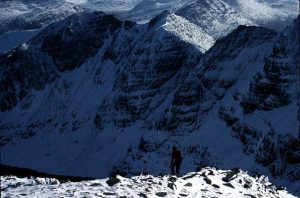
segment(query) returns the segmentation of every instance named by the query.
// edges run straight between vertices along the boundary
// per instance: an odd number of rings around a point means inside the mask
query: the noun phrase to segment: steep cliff
[[[0,56],[0,101],[1,113],[0,127],[1,163],[32,168],[53,173],[102,177],[116,173],[137,174],[141,172],[168,173],[170,148],[175,144],[181,149],[184,156],[182,171],[185,173],[207,165],[225,168],[240,167],[254,174],[261,173],[270,175],[272,180],[289,186],[294,192],[299,191],[299,113],[297,118],[299,95],[299,17],[282,34],[265,28],[252,26],[239,26],[228,35],[216,41],[203,30],[181,17],[165,11],[146,24],[139,24],[129,21],[124,21],[113,15],[100,12],[82,12],[49,26],[28,42]],[[191,27],[197,34],[189,32]]]

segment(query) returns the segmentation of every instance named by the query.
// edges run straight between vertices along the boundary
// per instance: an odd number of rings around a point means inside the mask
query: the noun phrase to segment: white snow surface
[[[242,0],[238,0],[238,9],[246,18],[268,27],[278,29],[286,28],[284,24],[296,17],[299,13],[299,1],[295,0]],[[279,23],[281,20],[281,24]],[[278,25],[280,26],[275,26]]]
[[[171,14],[167,19],[165,25],[162,26],[168,31],[173,33],[177,36],[183,40],[191,43],[199,47],[201,52],[205,52],[210,48],[212,47],[215,42],[215,39],[206,33],[203,29],[196,25],[181,17],[174,14]]]
[[[163,28],[169,32],[172,33],[184,41],[185,41],[197,46],[202,53],[206,52],[208,49],[212,47],[215,42],[215,39],[204,31],[201,27],[198,26],[184,18],[176,15],[176,14],[170,12],[166,12],[161,14],[161,18],[162,18],[158,24],[155,25],[159,28]]]
[[[176,11],[177,14],[202,27],[207,33],[215,38],[219,38],[225,36],[239,25],[255,25],[275,29],[281,31],[290,23],[296,18],[299,13],[299,1],[295,0],[281,1],[248,0],[198,0],[184,6]]]
[[[169,175],[155,177],[151,175],[142,175],[129,178],[116,176],[116,184],[109,185],[109,179],[98,179],[86,181],[61,183],[56,178],[20,178],[13,176],[1,176],[1,197],[5,198],[12,197],[12,198],[21,196],[26,197],[115,197],[130,197],[134,198],[143,197],[181,197],[196,198],[203,197],[210,198],[214,197],[225,198],[239,197],[248,198],[254,197],[267,198],[297,198],[283,189],[279,189],[272,185],[266,176],[254,177],[249,176],[246,172],[240,171],[234,173],[228,182],[221,180],[233,172],[231,171],[221,170],[207,167],[198,172],[192,172],[180,177]]]

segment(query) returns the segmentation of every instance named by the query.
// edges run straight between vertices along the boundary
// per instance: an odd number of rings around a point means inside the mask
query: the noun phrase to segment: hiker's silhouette
[[[172,174],[180,175],[179,174],[180,168],[182,160],[182,158],[180,150],[179,150],[174,146],[173,145],[172,151],[172,155],[170,167],[171,167]]]

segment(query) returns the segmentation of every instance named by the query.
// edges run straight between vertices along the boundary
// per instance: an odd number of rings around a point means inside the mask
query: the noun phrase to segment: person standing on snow
[[[178,150],[174,145],[172,148],[172,155],[170,167],[171,168],[172,174],[176,174],[178,177],[179,173],[182,160],[182,158],[180,150]]]

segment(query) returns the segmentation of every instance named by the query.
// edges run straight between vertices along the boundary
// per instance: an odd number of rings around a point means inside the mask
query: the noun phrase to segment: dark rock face
[[[139,193],[138,195],[143,198],[147,198],[147,196],[143,193]]]
[[[212,184],[212,186],[216,188],[220,188],[221,187],[216,184]]]
[[[108,53],[110,58],[121,65],[120,68],[116,74],[116,79],[114,85],[114,90],[116,94],[113,98],[107,99],[99,108],[96,116],[98,121],[100,118],[103,123],[113,122],[116,127],[124,127],[129,126],[136,121],[144,118],[151,110],[150,104],[156,94],[163,91],[162,88],[166,82],[176,75],[178,75],[177,79],[181,79],[183,75],[180,70],[191,67],[197,63],[201,54],[193,45],[184,42],[162,28],[158,30],[149,30],[146,34],[144,33],[138,35],[139,41],[129,39],[129,43],[126,43],[127,47],[122,54],[118,53],[113,46]],[[113,111],[112,115],[106,116],[108,112],[106,111]],[[170,87],[168,87],[164,94],[170,91]],[[173,89],[177,85],[172,85]],[[113,101],[113,105],[111,105],[111,101]]]
[[[38,61],[37,56],[43,56],[43,53],[36,53],[36,56],[33,56],[31,52],[26,52],[19,48],[18,48],[12,52],[0,56],[0,62],[2,77],[0,80],[0,93],[1,91],[0,100],[0,110],[5,111],[12,108],[17,105],[17,102],[27,95],[31,88],[32,89],[40,90],[44,88],[46,84],[52,82],[57,78],[59,74],[55,70],[48,62],[42,59]],[[35,77],[39,76],[39,78]]]
[[[105,182],[110,186],[114,186],[116,184],[120,182],[120,180],[119,179],[115,177],[110,177],[112,178],[108,178],[110,179]]]
[[[257,74],[250,83],[250,87],[249,92],[244,98],[240,105],[243,107],[245,113],[250,113],[256,110],[268,111],[277,108],[283,107],[293,102],[299,96],[295,95],[294,88],[299,86],[299,80],[297,74],[299,70],[299,43],[298,41],[299,33],[297,33],[299,21],[298,18],[286,31],[282,33],[279,39],[273,48],[272,54],[265,59],[265,63],[263,68],[263,72]]]
[[[57,31],[52,34],[48,34],[44,35],[42,33],[42,38],[37,38],[32,41],[38,43],[42,40],[42,45],[41,50],[51,56],[58,70],[63,72],[64,71],[72,70],[75,68],[80,66],[86,58],[94,56],[102,46],[104,42],[111,34],[116,33],[117,29],[121,28],[123,24],[117,17],[99,12],[99,13],[80,14],[85,16],[83,17],[77,15],[70,18],[65,22],[64,26]],[[84,19],[87,21],[82,21]]]
[[[156,122],[155,127],[160,130],[173,131],[179,127],[183,125],[189,125],[194,123],[199,118],[197,118],[200,106],[201,99],[203,96],[203,90],[200,84],[196,82],[199,80],[196,76],[191,76],[184,80],[184,81],[175,94],[171,105],[161,116],[160,121]]]
[[[60,72],[64,72],[72,70],[80,66],[88,58],[94,56],[103,45],[110,35],[118,35],[118,30],[123,27],[123,22],[113,15],[108,15],[101,12],[85,12],[78,15],[74,15],[59,23],[51,25],[30,41],[25,48],[22,46],[12,51],[0,56],[0,63],[2,75],[0,81],[0,89],[1,93],[0,100],[0,110],[5,111],[11,109],[16,106],[18,101],[25,97],[31,89],[42,90],[47,84],[52,82],[60,76]],[[126,22],[126,29],[134,28],[135,23]]]
[[[223,53],[222,52],[223,56],[218,56],[219,58],[218,59],[214,59],[215,62],[219,61],[225,58],[229,59],[230,58],[231,58],[238,53],[234,53],[229,56],[224,55],[230,52],[237,52],[243,48],[245,46],[249,47],[254,46],[261,44],[262,44],[267,41],[274,38],[275,37],[277,33],[274,31],[266,28],[251,26],[246,26],[240,25],[227,36],[218,40],[215,45],[215,47],[208,51],[214,51],[216,53],[220,53],[220,51],[226,52],[227,53]],[[211,60],[213,60],[213,59],[211,56]],[[208,64],[211,62],[209,60]]]
[[[250,113],[257,109],[266,111],[281,107],[289,104],[291,96],[287,93],[288,87],[293,80],[289,80],[288,77],[294,72],[292,68],[288,67],[284,64],[275,60],[282,56],[287,58],[287,50],[282,46],[275,46],[272,53],[271,58],[266,59],[264,67],[263,74],[259,73],[255,76],[253,80],[250,84],[250,92],[248,97],[244,99],[241,104],[244,109],[245,113]]]
[[[292,103],[296,103],[299,99],[299,94],[296,94],[295,90],[299,89],[299,80],[297,75],[295,75],[299,70],[299,32],[299,28],[297,24],[299,24],[299,18],[283,33],[280,36],[278,42],[274,45],[273,50],[270,56],[266,58],[262,73],[257,74],[250,83],[249,93],[242,99],[241,105],[245,114],[250,114],[257,110],[262,111],[268,111],[284,107]],[[255,156],[257,162],[269,168],[274,176],[278,176],[285,177],[292,181],[299,180],[299,168],[297,168],[299,161],[299,137],[297,138],[290,134],[278,135],[275,129],[271,128],[268,134],[263,136],[262,143],[258,145],[258,150]],[[232,129],[237,129],[240,127],[236,127]]]
[[[207,184],[211,184],[212,182],[209,178],[205,177],[203,179]]]
[[[192,187],[192,183],[189,182],[189,183],[184,184],[184,186],[188,187]]]
[[[235,76],[231,74],[229,78],[224,78],[223,73],[229,69],[219,63],[228,61],[237,56],[244,48],[257,46],[266,42],[270,43],[274,41],[278,33],[264,28],[241,26],[226,37],[217,41],[215,45],[205,54],[199,58],[199,63],[191,68],[187,67],[181,74],[184,78],[176,88],[170,104],[163,111],[158,119],[150,120],[154,125],[146,125],[147,129],[156,129],[162,131],[170,131],[175,134],[180,134],[180,129],[187,131],[193,131],[197,126],[197,122],[201,122],[202,117],[213,108],[216,103],[223,98],[228,89],[235,85],[238,78],[239,72]],[[278,156],[277,147],[273,140],[276,136],[273,137],[265,136],[263,131],[257,127],[245,122],[240,115],[236,115],[237,107],[230,107],[220,106],[218,113],[219,118],[225,122],[232,130],[231,135],[239,140],[243,145],[243,151],[246,155],[253,156],[258,163],[268,166],[271,170],[274,164],[277,163]],[[138,150],[143,153],[154,152],[161,149],[164,142],[162,139],[156,139],[152,136],[145,136],[141,138]],[[194,151],[184,148],[189,155],[193,155]],[[122,101],[127,104],[130,98]],[[242,70],[242,67],[237,67],[236,70]],[[297,157],[289,161],[297,161]],[[130,157],[124,161],[131,160]],[[238,101],[240,97],[239,95],[236,100]],[[142,155],[137,152],[137,156]],[[123,78],[127,81],[129,78]],[[199,152],[198,156],[201,156]]]
[[[259,45],[265,42],[272,40],[276,34],[275,32],[264,28],[250,27],[240,26],[226,37],[219,40],[215,44],[204,56],[200,58],[200,62],[190,71],[185,74],[186,76],[184,80],[179,87],[174,96],[171,106],[167,108],[160,118],[155,124],[155,127],[160,130],[173,131],[183,126],[194,129],[194,124],[202,118],[213,106],[213,102],[222,99],[228,89],[233,85],[234,85],[237,77],[227,78],[222,78],[222,69],[218,65],[219,62],[231,59],[238,55],[239,51],[246,46],[249,47]],[[208,103],[205,108],[202,105],[203,103]],[[211,73],[213,73],[215,77],[211,77]],[[229,122],[235,122],[236,118]],[[219,76],[215,74],[219,72]]]
[[[299,95],[294,91],[299,89],[299,80],[296,74],[299,70],[299,38],[299,33],[297,25],[299,18],[282,34],[273,46],[271,54],[265,59],[262,71],[256,74],[250,82],[249,90],[246,95],[241,97],[237,94],[235,100],[239,101],[242,100],[240,104],[243,110],[244,115],[248,115],[252,116],[256,113],[264,112],[286,107],[291,104],[296,103],[299,99]],[[221,106],[219,110],[219,118],[225,122],[232,130],[232,136],[239,139],[244,144],[244,153],[255,157],[256,162],[264,166],[268,167],[274,176],[278,176],[286,178],[291,181],[299,180],[299,156],[298,139],[294,136],[290,134],[279,135],[275,128],[270,123],[266,123],[270,131],[260,130],[257,129],[256,123],[243,123],[243,117],[239,117],[235,114],[236,110],[232,107],[225,107]]]
[[[221,179],[225,182],[229,182],[237,177],[237,175],[239,172],[239,170],[235,171],[232,171],[227,173],[226,176]]]
[[[173,183],[168,183],[168,185],[167,185],[170,189],[174,190],[176,187],[177,186]]]
[[[264,137],[264,138],[256,156],[256,161],[261,164],[265,166],[267,166],[269,165],[276,160],[277,156],[275,148],[275,144],[273,140],[274,140],[274,134],[269,134]]]
[[[238,55],[240,51],[246,47],[253,47],[267,42],[273,40],[277,33],[277,32],[265,28],[250,26],[251,27],[244,26],[240,26],[233,31],[227,36],[216,41],[215,45],[207,52],[204,60],[202,61],[205,68],[205,70],[217,70],[218,63],[225,60],[230,60],[234,58]],[[210,80],[206,80],[209,81],[214,82],[213,78]],[[208,83],[208,87],[213,86]]]
[[[264,137],[261,145],[258,150],[256,157],[256,161],[264,166],[268,166],[274,176],[276,175],[283,176],[287,177],[292,180],[299,180],[300,176],[299,171],[297,167],[300,162],[300,156],[299,154],[300,150],[300,146],[299,148],[300,143],[298,139],[289,134],[283,135],[274,136],[274,134],[269,134]]]
[[[299,164],[300,162],[300,141],[291,135],[288,134],[288,135],[278,137],[279,141],[279,145],[280,145],[279,149],[280,155],[283,159],[285,161],[289,164]]]
[[[166,197],[167,196],[167,192],[158,192],[157,191],[156,196],[161,197]]]

